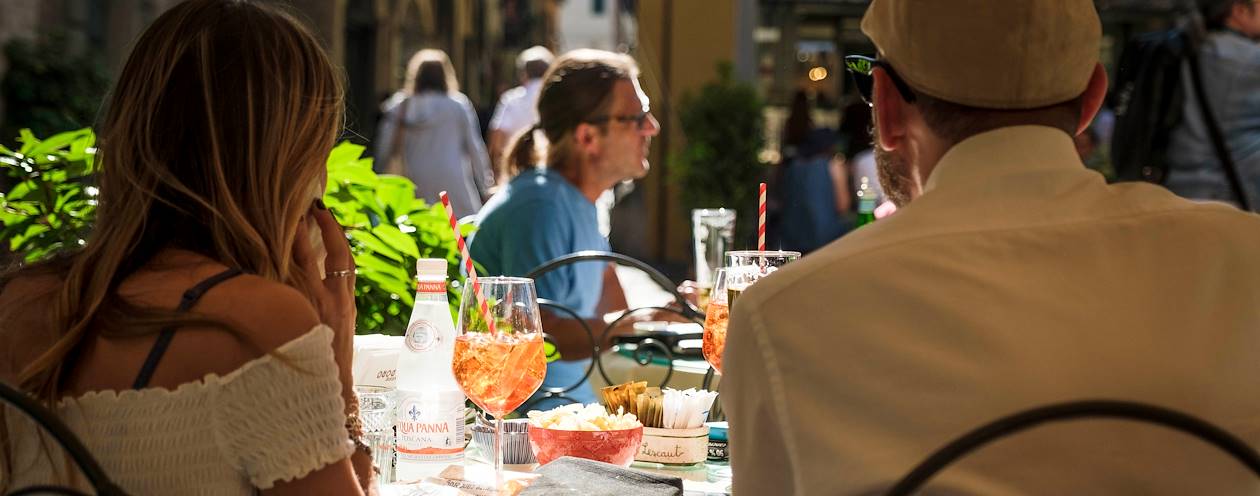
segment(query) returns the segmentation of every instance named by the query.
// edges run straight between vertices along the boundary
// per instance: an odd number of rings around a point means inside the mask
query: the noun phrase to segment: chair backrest
[[[1088,418],[1118,418],[1160,425],[1192,435],[1224,451],[1244,465],[1260,479],[1260,457],[1254,449],[1228,432],[1202,419],[1170,409],[1135,402],[1104,400],[1085,400],[1050,405],[1027,410],[1003,417],[969,432],[949,443],[932,454],[901,479],[887,492],[887,496],[906,496],[916,493],[934,475],[971,452],[998,439],[1047,423]]]
[[[73,432],[51,411],[26,394],[0,381],[0,401],[11,406],[28,417],[51,436],[85,476],[98,495],[105,496],[124,496],[127,494],[109,479],[99,464]],[[11,491],[5,496],[18,496],[32,494],[60,494],[79,495],[84,493],[70,488],[53,486],[29,486]],[[4,424],[0,428],[8,428]]]
[[[576,310],[554,301],[540,298],[539,305],[562,317],[576,319],[585,331],[593,351],[591,363],[582,378],[572,385],[544,391],[544,395],[528,402],[519,409],[523,410],[545,398],[572,399],[566,394],[581,386],[596,370],[605,381],[612,384],[601,360],[600,344],[611,330],[623,320],[640,313],[655,310],[674,312],[696,323],[703,325],[704,315],[677,290],[677,285],[650,265],[631,257],[611,252],[597,251],[582,251],[553,259],[530,271],[525,277],[535,279],[563,267],[586,262],[610,262],[642,271],[660,288],[671,295],[678,304],[678,309],[663,307],[643,307],[630,309],[619,318],[601,329],[596,340],[596,330],[590,328]],[[669,344],[653,338],[637,340],[634,358],[639,365],[648,366],[658,354],[665,356],[668,367],[660,386],[667,386],[673,374],[673,362],[674,354]],[[700,334],[679,336],[678,339],[700,339]],[[544,338],[554,344],[549,335]]]

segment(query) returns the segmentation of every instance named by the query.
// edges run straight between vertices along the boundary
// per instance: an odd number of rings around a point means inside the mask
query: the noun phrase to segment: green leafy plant
[[[96,204],[96,189],[91,185],[90,176],[94,169],[95,136],[90,129],[61,133],[44,140],[37,139],[29,130],[23,129],[17,141],[21,144],[16,151],[0,145],[0,167],[14,185],[7,193],[0,193],[0,240],[8,240],[6,249],[23,255],[24,261],[31,262],[41,260],[61,251],[82,246],[95,214]]]
[[[679,118],[686,145],[671,161],[670,177],[688,193],[680,198],[686,209],[723,207],[736,209],[738,213],[736,240],[748,239],[753,231],[758,193],[757,187],[766,166],[758,157],[764,145],[764,127],[763,104],[752,85],[735,80],[729,63],[720,63],[717,68],[718,78],[702,87],[699,92],[685,94],[678,105]]]
[[[414,198],[414,183],[403,177],[374,174],[370,158],[362,158],[363,146],[343,142],[331,151],[328,161],[329,182],[325,202],[346,230],[357,267],[356,302],[358,313],[357,332],[404,335],[415,295],[415,267],[417,258],[447,259],[449,270],[448,294],[453,316],[458,309],[462,279],[458,269],[459,253],[443,207]],[[21,255],[25,263],[36,262],[83,245],[95,217],[96,191],[90,177],[95,170],[95,136],[90,129],[61,133],[42,141],[24,128],[17,141],[22,145],[15,150],[0,146],[0,170],[16,185],[0,196],[0,240],[6,241],[4,248]],[[463,225],[460,231],[466,236],[473,228]]]
[[[359,316],[358,333],[378,332],[393,335],[403,335],[414,301],[416,260],[420,258],[446,259],[448,263],[448,297],[454,316],[457,312],[463,279],[459,270],[460,254],[444,208],[439,204],[430,204],[414,197],[414,183],[402,176],[376,174],[372,169],[372,158],[362,158],[364,146],[344,142],[333,149],[328,160],[329,181],[324,201],[347,231],[357,267],[356,299]],[[461,234],[467,236],[474,228],[461,225]]]

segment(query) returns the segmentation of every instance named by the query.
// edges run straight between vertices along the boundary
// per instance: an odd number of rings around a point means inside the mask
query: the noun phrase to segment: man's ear
[[[587,123],[581,123],[574,129],[574,136],[576,147],[583,152],[588,152],[598,147],[599,142],[602,137],[600,130],[597,126]]]
[[[1081,115],[1076,134],[1084,132],[1093,121],[1105,99],[1108,85],[1108,77],[1105,69],[1102,64],[1098,62],[1085,91],[1081,97]]]
[[[905,106],[910,105],[901,96],[892,80],[883,69],[877,67],[872,74],[874,78],[873,97],[874,123],[877,127],[878,135],[878,143],[874,144],[886,151],[892,151],[898,148],[904,141],[906,134],[906,120],[907,110]]]

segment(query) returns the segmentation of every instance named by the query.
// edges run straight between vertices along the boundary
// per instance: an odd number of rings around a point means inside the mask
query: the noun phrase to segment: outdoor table
[[[725,496],[730,494],[731,474],[729,464],[725,462],[710,462],[703,463],[703,469],[699,468],[683,471],[669,469],[659,464],[636,462],[631,465],[631,469],[683,478],[684,488],[684,496]],[[420,483],[383,483],[379,485],[381,496],[410,496],[447,495],[460,494],[445,486],[425,482]],[[466,467],[490,467],[483,461],[476,443],[469,443],[463,464]],[[532,467],[536,469],[537,465],[530,466],[505,466],[505,477],[509,467],[519,470]]]

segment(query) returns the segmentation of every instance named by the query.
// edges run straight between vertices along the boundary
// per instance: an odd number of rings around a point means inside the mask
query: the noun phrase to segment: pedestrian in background
[[[542,79],[554,59],[553,53],[545,47],[535,46],[521,52],[516,61],[516,66],[522,85],[510,89],[503,93],[490,120],[489,151],[496,175],[496,184],[504,184],[521,171],[507,169],[510,164],[502,161],[509,140],[521,132],[537,123],[539,118],[537,104],[539,92],[542,85]]]
[[[467,97],[459,91],[458,82],[447,54],[439,50],[419,50],[409,62],[404,88],[392,96],[383,106],[384,115],[379,127],[375,153],[377,170],[404,175],[415,183],[417,197],[431,203],[439,202],[440,191],[447,191],[456,217],[474,215],[480,208],[494,182],[475,111]]]
[[[1260,9],[1253,0],[1198,0],[1198,5],[1209,33],[1199,48],[1198,57],[1204,93],[1217,121],[1238,173],[1243,192],[1254,206],[1260,194],[1260,128],[1256,124],[1260,119],[1260,42]],[[1169,137],[1168,158],[1168,174],[1164,184],[1175,193],[1186,198],[1235,202],[1236,198],[1227,179],[1225,167],[1214,148],[1197,98],[1193,97],[1190,70],[1182,70],[1182,85],[1187,95],[1183,100],[1182,120]]]

